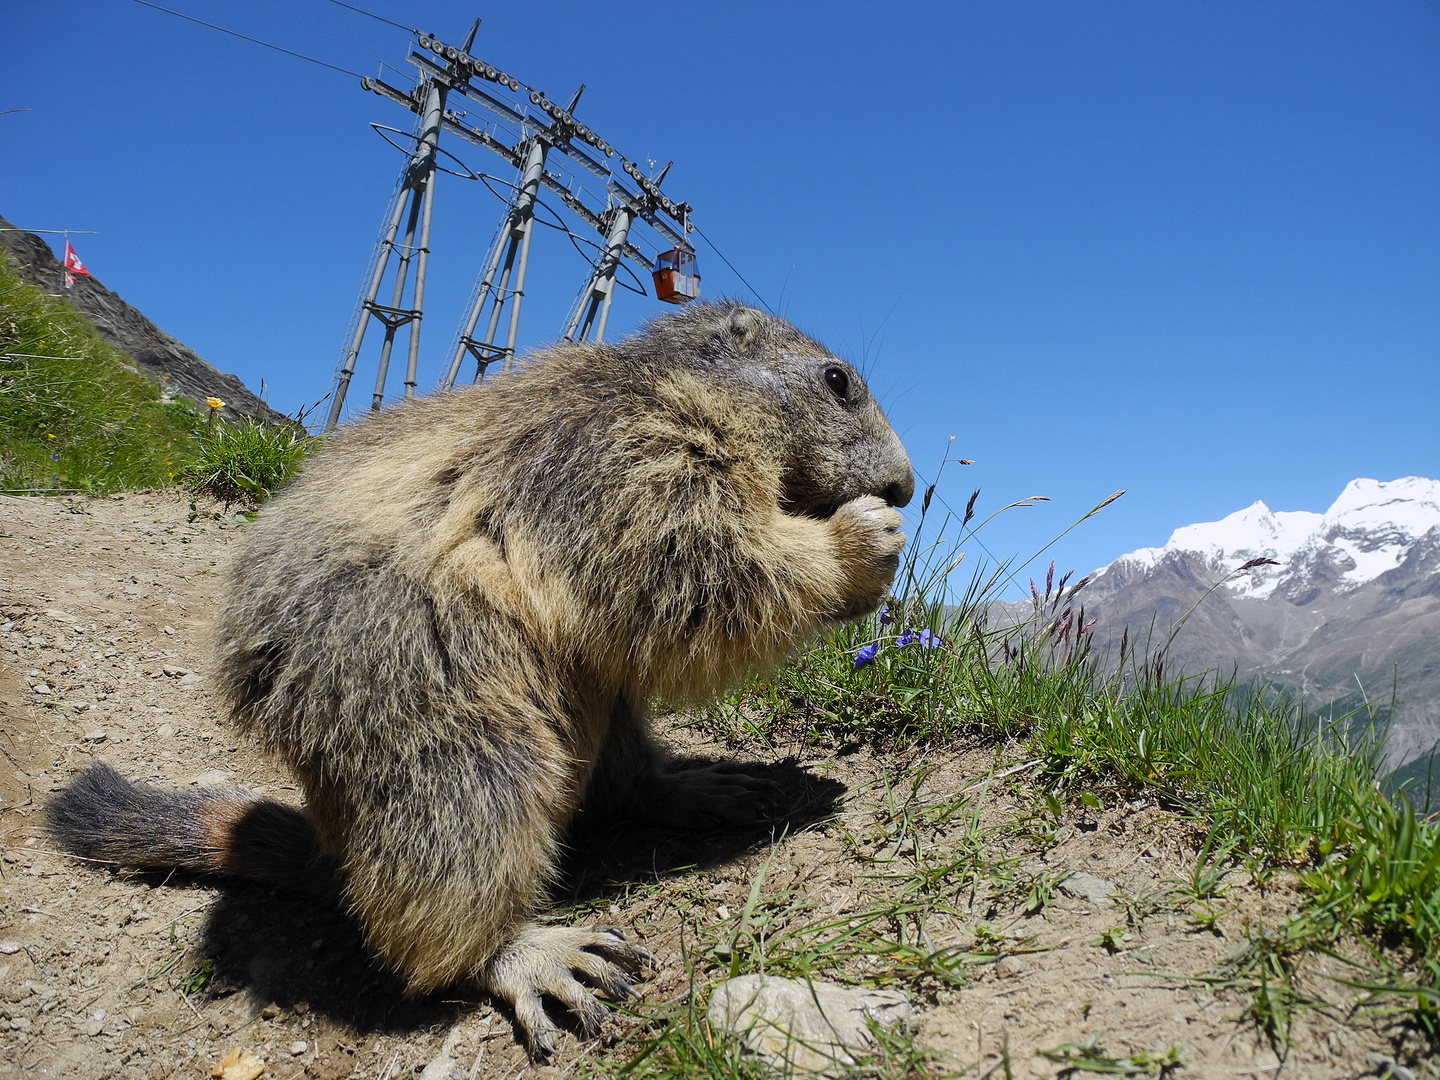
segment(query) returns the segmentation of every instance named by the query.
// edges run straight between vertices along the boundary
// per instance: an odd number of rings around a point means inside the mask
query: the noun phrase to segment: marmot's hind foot
[[[618,929],[531,926],[502,948],[488,964],[484,981],[486,989],[510,1004],[533,1060],[542,1060],[555,1052],[559,1029],[546,1012],[541,998],[547,995],[557,1000],[574,1014],[587,1038],[595,1035],[610,1009],[592,993],[591,986],[620,1001],[638,996],[626,975],[638,975],[646,965],[656,963],[653,953],[627,942]],[[581,983],[577,973],[591,985]]]
[[[773,818],[783,795],[782,786],[769,778],[753,775],[750,766],[740,762],[724,761],[712,763],[674,763],[656,781],[663,786],[656,816],[658,820],[684,827],[703,827],[717,825],[747,825]]]

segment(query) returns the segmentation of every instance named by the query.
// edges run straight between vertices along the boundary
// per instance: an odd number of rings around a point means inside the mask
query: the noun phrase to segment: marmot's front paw
[[[877,496],[863,496],[841,505],[830,520],[835,531],[841,565],[848,577],[846,592],[837,615],[844,619],[854,618],[874,610],[881,602],[898,569],[900,554],[906,543],[906,537],[900,530],[904,520],[902,514]]]
[[[625,973],[636,974],[657,959],[648,950],[628,943],[621,932],[615,929],[528,926],[488,963],[483,981],[486,989],[510,1004],[533,1059],[541,1059],[554,1053],[559,1029],[544,1010],[542,994],[555,998],[575,1015],[587,1037],[597,1034],[600,1024],[610,1011],[576,975],[583,975],[587,982],[615,1000],[638,997]]]

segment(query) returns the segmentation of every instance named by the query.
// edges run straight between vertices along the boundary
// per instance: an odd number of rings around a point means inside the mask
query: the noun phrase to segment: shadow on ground
[[[452,1022],[485,996],[472,988],[454,987],[420,999],[405,998],[401,982],[376,964],[366,948],[358,924],[333,904],[271,886],[226,880],[209,916],[200,949],[212,972],[211,992],[247,991],[258,1001],[289,1007],[305,1001],[312,1012],[359,1034],[400,1033]],[[593,901],[643,883],[695,869],[711,869],[832,815],[845,788],[839,781],[817,776],[791,760],[768,764],[747,764],[746,772],[776,784],[775,812],[767,821],[700,832],[682,832],[656,824],[625,822],[589,825],[571,835],[568,856],[555,894],[558,905]]]

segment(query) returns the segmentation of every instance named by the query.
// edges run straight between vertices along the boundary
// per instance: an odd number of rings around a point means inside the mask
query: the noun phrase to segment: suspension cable
[[[730,261],[698,226],[691,223],[697,233],[756,298],[772,315],[776,314],[774,310],[736,268]]]
[[[388,19],[356,6],[346,3],[341,0],[329,0],[329,2],[363,15],[409,33],[418,33],[418,31],[407,27]]]
[[[360,74],[350,70],[262,40],[153,3],[148,0],[133,0],[142,5],[221,32],[226,34],[323,67],[358,78],[363,78]]]

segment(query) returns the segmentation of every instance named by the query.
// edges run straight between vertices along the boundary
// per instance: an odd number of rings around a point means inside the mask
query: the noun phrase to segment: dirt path
[[[297,802],[293,784],[224,726],[208,693],[204,630],[227,547],[244,529],[206,516],[189,523],[185,498],[162,492],[95,501],[0,498],[0,871],[0,1077],[203,1077],[234,1046],[263,1058],[267,1077],[513,1077],[528,1069],[506,1015],[467,990],[406,1002],[392,979],[370,967],[356,930],[339,914],[264,888],[108,870],[57,853],[41,826],[44,799],[91,760],[106,760],[131,777],[174,786],[229,783]],[[1285,1062],[1244,1018],[1251,995],[1192,979],[1243,953],[1248,933],[1277,925],[1296,905],[1284,885],[1261,893],[1233,870],[1212,929],[1203,928],[1203,909],[1174,891],[1193,869],[1195,831],[1144,802],[1052,814],[1025,781],[1027,769],[987,780],[1024,760],[1020,749],[979,746],[903,759],[814,754],[758,766],[792,789],[788,837],[761,834],[688,837],[632,829],[576,838],[566,917],[621,925],[661,956],[661,969],[642,987],[648,1003],[684,1001],[693,977],[702,999],[738,949],[782,972],[825,934],[802,929],[857,917],[911,888],[942,897],[921,928],[902,916],[875,917],[868,939],[915,940],[922,954],[954,945],[964,962],[951,979],[913,972],[900,982],[915,998],[917,1041],[949,1055],[936,1067],[985,1074],[1007,1046],[1014,1075],[1055,1075],[1063,1066],[1036,1054],[1095,1037],[1112,1057],[1180,1047],[1180,1076],[1353,1077],[1367,1073],[1366,1052],[1393,1053],[1397,1030],[1354,1008],[1353,994],[1331,979],[1339,964],[1305,959],[1298,986],[1315,1001],[1296,1012]],[[903,952],[898,945],[880,957],[842,945],[821,952],[820,974],[889,977]],[[614,1043],[641,1022],[619,1017],[601,1042],[568,1042],[545,1076],[575,1075],[591,1056],[619,1058]],[[724,753],[683,727],[672,734],[688,754]],[[765,875],[747,932],[737,933],[753,881]],[[1101,881],[1099,886],[1062,877],[1078,869]]]

